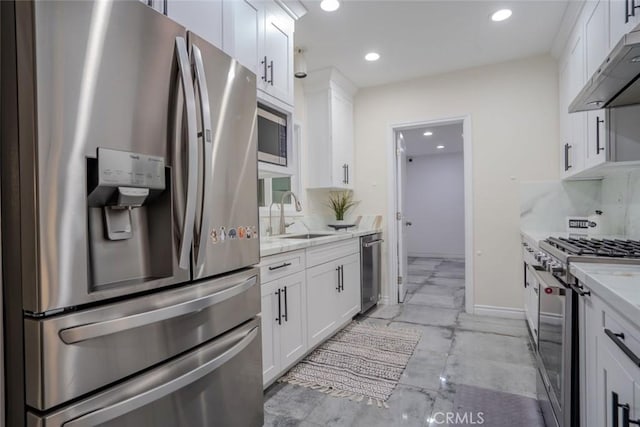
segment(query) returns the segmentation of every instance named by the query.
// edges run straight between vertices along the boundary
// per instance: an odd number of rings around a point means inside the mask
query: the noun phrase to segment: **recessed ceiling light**
[[[365,60],[370,61],[377,61],[380,57],[380,55],[378,53],[374,52],[370,52],[365,55]]]
[[[435,148],[439,149],[443,149],[444,147],[444,145],[439,145]]]
[[[429,131],[427,131],[422,135],[427,136],[432,136],[433,134],[433,132]]]
[[[331,12],[336,11],[340,6],[340,2],[337,0],[322,0],[320,4],[320,6],[324,11]]]
[[[512,16],[512,11],[509,9],[501,9],[492,14],[491,19],[496,22],[504,21],[505,20]]]

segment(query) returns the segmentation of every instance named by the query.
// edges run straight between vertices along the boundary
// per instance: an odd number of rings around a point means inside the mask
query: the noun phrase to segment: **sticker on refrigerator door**
[[[225,227],[220,227],[219,236],[220,241],[222,241],[226,240],[226,234]]]
[[[213,244],[217,244],[219,242],[218,231],[218,230],[214,228],[214,229],[211,230],[210,235],[210,239]]]
[[[237,238],[237,232],[235,228],[230,228],[227,235],[229,239],[234,240]]]
[[[238,239],[245,239],[246,235],[246,231],[245,227],[241,226],[237,228],[237,233]]]
[[[254,238],[254,235],[252,231],[250,226],[247,226],[245,230],[246,234],[246,239],[250,239]]]

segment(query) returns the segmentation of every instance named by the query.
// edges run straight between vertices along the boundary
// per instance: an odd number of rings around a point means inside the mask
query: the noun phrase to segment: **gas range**
[[[540,251],[534,254],[535,259],[540,263],[542,267],[567,284],[573,284],[574,280],[569,271],[570,264],[579,262],[586,263],[629,264],[640,264],[640,241],[633,240],[588,238],[584,237],[549,237],[539,244]]]

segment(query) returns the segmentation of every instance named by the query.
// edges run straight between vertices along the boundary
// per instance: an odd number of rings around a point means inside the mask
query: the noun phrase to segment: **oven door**
[[[574,325],[574,304],[575,296],[571,288],[565,285],[551,274],[545,271],[533,271],[540,284],[539,327],[539,340],[538,345],[540,369],[547,389],[549,400],[557,421],[560,426],[568,427],[573,425],[574,414],[575,410],[572,393],[574,389],[573,382],[577,379],[573,373],[577,366],[575,361],[574,348],[575,334],[573,329]]]

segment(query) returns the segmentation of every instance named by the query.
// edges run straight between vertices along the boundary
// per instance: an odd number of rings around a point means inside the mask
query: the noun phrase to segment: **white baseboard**
[[[524,309],[519,309],[504,307],[495,306],[479,305],[474,305],[474,314],[479,315],[491,316],[504,318],[515,319],[525,319]]]
[[[427,252],[408,252],[408,257],[416,257],[437,258],[460,259],[464,260],[465,258],[464,254],[454,254]]]
[[[390,298],[387,296],[382,296],[379,301],[378,304],[383,305],[389,305],[390,303]]]

